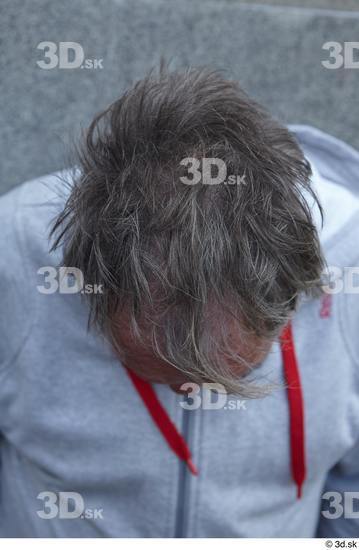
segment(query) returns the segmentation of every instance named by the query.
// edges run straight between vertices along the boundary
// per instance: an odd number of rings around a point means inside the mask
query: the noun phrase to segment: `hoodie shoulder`
[[[29,336],[32,324],[36,316],[36,273],[38,268],[44,265],[49,265],[49,233],[52,222],[56,215],[62,208],[66,194],[64,181],[60,175],[55,174],[24,183],[0,197],[0,288],[1,298],[0,329],[1,333],[0,344],[0,372],[12,362],[24,342]]]

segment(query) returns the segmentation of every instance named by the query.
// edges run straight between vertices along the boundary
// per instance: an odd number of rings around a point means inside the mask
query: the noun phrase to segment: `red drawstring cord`
[[[302,390],[295,352],[291,325],[287,324],[281,335],[281,347],[287,390],[289,406],[290,424],[291,461],[292,469],[292,475],[297,487],[297,499],[302,497],[302,488],[306,475],[304,427],[304,412]],[[192,460],[190,451],[185,440],[179,432],[159,400],[151,384],[143,380],[132,371],[127,370],[129,376],[155,423],[170,447],[177,456],[187,464],[192,474],[197,475],[198,471]]]
[[[186,463],[192,474],[197,475],[198,471],[192,460],[190,451],[185,440],[179,432],[159,400],[153,388],[150,384],[139,377],[133,372],[127,369],[128,374],[155,423],[170,447],[177,456]]]
[[[301,498],[302,494],[302,487],[306,477],[305,439],[304,422],[304,409],[303,396],[300,378],[295,351],[291,324],[289,323],[282,332],[281,337],[281,349],[283,361],[285,380],[286,378],[289,407],[290,433],[291,457],[292,476],[297,486],[297,499]]]

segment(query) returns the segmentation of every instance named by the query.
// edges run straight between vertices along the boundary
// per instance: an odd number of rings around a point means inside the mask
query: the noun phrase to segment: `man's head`
[[[86,283],[103,284],[104,293],[89,295],[91,320],[110,337],[124,364],[149,380],[178,385],[185,380],[220,382],[230,391],[246,395],[256,393],[244,377],[263,359],[271,344],[289,318],[299,295],[315,292],[318,288],[323,264],[317,235],[304,194],[310,192],[310,167],[292,135],[245,94],[236,83],[225,79],[216,71],[191,69],[183,72],[169,72],[164,69],[157,75],[152,72],[92,121],[80,153],[80,172],[76,177],[68,200],[53,229],[57,236],[55,244],[64,243],[64,265],[80,268]],[[239,175],[239,184],[226,182],[208,186],[204,180],[194,185],[184,183],[183,176],[189,175],[183,162],[185,158],[204,159],[214,158],[224,161],[228,175]]]

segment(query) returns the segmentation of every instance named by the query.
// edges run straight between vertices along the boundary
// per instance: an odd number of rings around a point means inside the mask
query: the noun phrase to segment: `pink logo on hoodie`
[[[321,300],[320,317],[323,318],[328,318],[331,316],[332,296],[331,294],[324,294]]]

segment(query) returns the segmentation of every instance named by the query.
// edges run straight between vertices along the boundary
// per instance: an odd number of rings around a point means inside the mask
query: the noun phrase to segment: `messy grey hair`
[[[172,72],[163,67],[158,72],[152,71],[95,118],[87,131],[79,152],[79,170],[64,208],[52,228],[53,249],[62,244],[64,265],[80,268],[86,284],[102,284],[105,292],[88,295],[91,322],[115,342],[116,329],[124,311],[128,312],[132,332],[140,343],[144,339],[142,319],[151,331],[151,341],[156,355],[197,381],[210,380],[221,383],[231,392],[247,396],[253,396],[258,390],[248,378],[235,376],[224,358],[239,363],[244,361],[228,336],[228,318],[235,322],[244,341],[250,333],[266,341],[275,339],[290,316],[300,295],[315,295],[319,290],[323,261],[317,234],[306,197],[317,199],[310,185],[311,169],[292,134],[268,115],[262,108],[246,95],[236,82],[225,79],[219,72],[208,69],[191,69]],[[179,163],[186,157],[204,158],[209,157],[221,158],[227,165],[227,173],[244,175],[243,185],[185,185],[180,178],[185,168]]]

